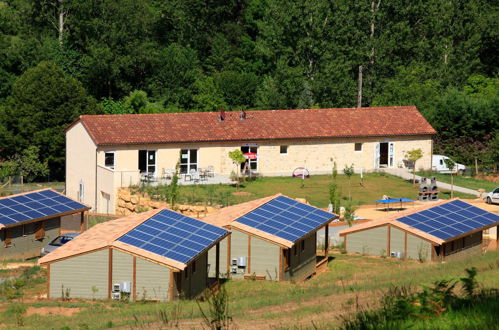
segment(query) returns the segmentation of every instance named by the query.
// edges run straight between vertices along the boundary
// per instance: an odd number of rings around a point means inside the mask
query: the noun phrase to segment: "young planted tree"
[[[345,206],[345,211],[343,215],[343,219],[347,222],[349,227],[351,227],[355,219],[355,212],[357,208],[357,207],[351,200],[347,202]]]
[[[236,167],[236,173],[237,181],[236,179],[237,190],[239,190],[239,178],[240,168],[241,164],[245,162],[246,160],[241,150],[237,149],[234,150],[229,152],[228,154],[231,159]]]
[[[348,177],[349,183],[349,200],[351,200],[351,178],[354,173],[354,166],[352,163],[351,166],[349,166],[345,165],[345,168],[343,170],[344,174]]]
[[[337,180],[336,179],[338,172],[337,168],[337,164],[334,160],[332,170],[332,176],[333,180]]]
[[[453,173],[455,166],[455,162],[451,159],[449,158],[445,158],[444,161],[445,164],[448,169],[449,169],[451,177],[451,198],[453,198]]]
[[[416,178],[415,180],[416,164],[417,160],[421,159],[423,156],[423,151],[419,148],[417,149],[413,149],[405,153],[405,158],[411,162],[413,169],[413,184],[415,184]]]
[[[179,175],[180,161],[178,161],[176,165],[174,174],[173,175],[172,180],[168,188],[168,192],[170,204],[171,209],[175,209],[175,205],[177,201],[179,189],[178,181]]]

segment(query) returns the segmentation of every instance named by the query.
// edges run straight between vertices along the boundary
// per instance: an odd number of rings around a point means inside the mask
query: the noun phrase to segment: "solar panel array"
[[[84,209],[86,206],[51,190],[45,190],[11,197],[0,199],[0,224],[6,225],[11,225],[49,216],[55,216],[62,213]]]
[[[133,246],[186,264],[204,250],[226,234],[227,230],[215,226],[183,215],[169,210],[165,209],[142,223],[118,239],[119,241]]]
[[[323,226],[332,219],[335,215],[308,205],[301,203],[287,197],[279,196],[278,197],[237,219],[236,222],[244,224],[254,228],[287,240],[294,242],[313,231]]]
[[[483,227],[489,225],[499,222],[499,215],[494,214],[459,200],[455,200],[438,206],[397,219],[398,221],[432,235],[444,240],[452,238]]]

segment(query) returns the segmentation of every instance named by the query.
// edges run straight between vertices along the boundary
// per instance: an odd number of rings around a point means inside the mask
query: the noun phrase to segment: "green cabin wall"
[[[408,233],[407,238],[407,258],[416,260],[425,261],[431,261],[431,252],[433,248],[432,244],[429,242],[412,234]]]
[[[219,262],[219,278],[227,278],[227,264],[228,242],[228,236],[218,243],[220,247]],[[216,277],[216,244],[208,252],[208,276],[214,278]]]
[[[301,241],[298,241],[293,248],[290,249],[291,256],[290,257],[290,267],[286,270],[283,269],[283,280],[288,281],[301,281],[307,278],[315,273],[316,269],[316,250],[317,252],[316,243],[316,233],[304,239],[305,240],[305,248],[302,252],[301,247]],[[282,266],[284,267],[284,263]]]
[[[201,255],[195,260],[196,265],[194,270],[193,261],[177,276],[182,276],[181,285],[183,298],[194,298],[200,295],[204,290],[207,286],[208,282],[207,270],[208,260],[208,255],[206,252]]]
[[[346,250],[350,253],[356,253],[368,255],[375,255],[380,256],[384,250],[386,254],[387,245],[388,227],[386,225],[374,228],[351,233],[346,236]]]
[[[234,258],[245,257],[248,263],[248,241],[249,235],[241,232],[233,228],[231,235],[231,240],[230,259]],[[246,268],[239,268],[237,274],[230,273],[231,278],[236,279],[240,279],[244,278],[244,274],[246,273],[247,266]]]
[[[405,232],[395,227],[391,226],[390,233],[390,251],[387,251],[387,256],[390,256],[391,251],[392,252],[401,252],[403,256],[405,249]]]
[[[4,245],[4,228],[0,232],[0,259],[26,259],[40,256],[41,249],[46,246],[59,235],[61,221],[59,216],[51,219],[44,220],[45,236],[44,238],[39,240],[35,239],[35,223],[30,223],[13,227],[10,228],[12,246],[6,247]]]
[[[170,269],[166,267],[137,257],[136,260],[136,300],[150,300],[167,301],[169,298],[169,291]]]
[[[106,249],[77,256],[67,259],[51,263],[50,268],[50,298],[60,298],[62,294],[62,287],[69,290],[69,294],[71,298],[99,299],[106,299],[108,296],[108,265],[109,251]]]
[[[279,269],[280,247],[267,241],[260,239],[256,237],[252,236],[251,239],[251,256],[249,261],[250,265],[250,269],[249,273],[257,275],[264,275],[269,280],[279,280]]]

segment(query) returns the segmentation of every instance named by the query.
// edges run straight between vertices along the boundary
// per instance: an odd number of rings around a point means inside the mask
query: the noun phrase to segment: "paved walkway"
[[[396,168],[390,168],[388,169],[384,169],[385,172],[402,178],[408,180],[412,180],[413,178],[413,174],[404,169]],[[477,196],[478,197],[480,197],[480,193],[476,190],[471,189],[467,188],[461,187],[454,185],[452,190],[459,192]],[[446,182],[437,181],[437,186],[442,189],[449,190],[451,190],[451,184],[445,183]],[[420,180],[421,176],[416,175],[416,180]]]

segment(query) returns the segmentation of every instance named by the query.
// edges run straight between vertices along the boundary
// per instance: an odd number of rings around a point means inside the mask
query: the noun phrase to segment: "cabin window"
[[[108,151],[110,152],[105,152],[105,167],[109,168],[114,170],[115,166],[115,152],[113,151]]]
[[[4,247],[10,247],[12,244],[12,236],[11,229],[7,228],[3,230],[3,235]]]
[[[301,243],[301,251],[303,252],[305,249],[305,240],[302,240]]]
[[[193,261],[192,266],[192,273],[195,273],[196,271],[196,261]]]
[[[291,249],[283,249],[284,268],[284,270],[285,270],[289,269],[290,265],[290,259]]]
[[[198,150],[196,149],[183,149],[181,150],[180,171],[182,173],[189,173],[192,171],[197,171],[198,169]]]
[[[281,145],[280,148],[280,154],[283,155],[287,155],[288,151],[288,146],[286,145]]]
[[[294,256],[297,256],[298,252],[298,250],[297,245],[294,245],[293,248],[293,252]]]
[[[44,222],[42,221],[35,223],[35,238],[36,240],[40,240],[45,238],[45,229]]]
[[[355,151],[360,152],[362,151],[362,143],[355,143],[354,148]]]

